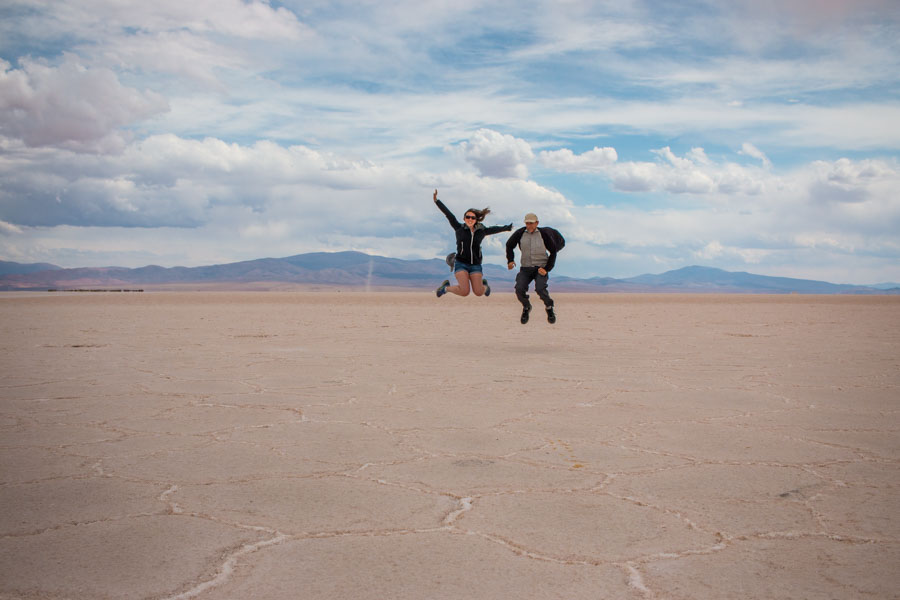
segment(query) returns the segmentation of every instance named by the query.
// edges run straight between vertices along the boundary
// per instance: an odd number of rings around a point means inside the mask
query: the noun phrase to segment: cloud
[[[112,38],[106,46],[104,55],[97,61],[112,68],[127,64],[129,69],[166,76],[173,76],[178,79],[183,87],[207,88],[220,94],[228,94],[229,88],[222,78],[223,73],[248,68],[248,61],[236,47],[217,43],[209,39],[186,30],[171,31],[137,32],[130,36]]]
[[[900,203],[896,199],[896,191],[900,185],[900,164],[895,160],[865,159],[856,161],[843,158],[835,161],[813,161],[798,178],[804,186],[805,198],[810,213],[803,215],[824,230],[836,232],[855,232],[865,236],[868,244],[896,245],[896,232],[900,230]]]
[[[38,61],[22,60],[22,69],[13,69],[9,63],[0,60],[0,133],[8,137],[21,139],[29,146],[58,146],[80,151],[103,152],[115,152],[123,150],[130,136],[122,127],[165,111],[169,108],[161,95],[149,91],[141,92],[121,85],[115,73],[107,69],[83,67],[74,56],[68,55],[58,68]]]
[[[543,166],[562,172],[604,172],[611,165],[617,161],[618,156],[615,149],[607,147],[601,148],[595,147],[590,151],[577,155],[568,149],[564,149],[553,151],[542,151],[539,155],[539,160]]]
[[[76,225],[81,226],[167,227],[197,227],[213,219],[217,210],[230,205],[264,213],[272,203],[287,196],[314,197],[313,189],[367,189],[384,184],[383,170],[368,162],[352,160],[298,146],[286,148],[270,142],[260,142],[246,146],[214,139],[190,140],[171,135],[159,135],[133,143],[115,156],[86,156],[67,150],[39,153],[21,147],[16,158],[0,158],[0,174],[6,183],[0,191],[0,218],[23,225],[34,226]]]
[[[706,261],[713,260],[719,257],[723,254],[724,249],[721,243],[717,240],[713,240],[701,249],[693,252],[693,255],[698,258]]]
[[[9,235],[10,234],[20,234],[23,232],[22,228],[7,222],[0,220],[0,233]]]
[[[766,155],[752,144],[746,142],[742,144],[742,148],[740,154],[749,156],[757,159],[761,161],[764,167],[770,168],[773,165]]]
[[[6,234],[52,246],[45,232],[63,231],[85,251],[95,247],[96,259],[113,256],[106,249],[116,243],[148,262],[165,263],[166,252],[184,251],[180,264],[288,255],[306,251],[352,249],[386,255],[421,258],[445,254],[451,237],[444,220],[430,203],[430,191],[436,187],[453,212],[490,204],[496,223],[518,223],[528,211],[564,230],[573,250],[570,254],[596,266],[582,274],[636,274],[606,271],[602,257],[615,251],[620,269],[628,265],[640,272],[652,270],[624,256],[651,258],[659,268],[683,266],[685,259],[734,268],[788,264],[792,252],[826,252],[837,260],[862,253],[900,258],[894,232],[900,229],[900,208],[893,195],[900,182],[900,168],[894,160],[820,160],[783,173],[711,157],[700,147],[678,155],[666,146],[655,151],[656,162],[612,161],[612,153],[603,149],[577,154],[560,150],[540,154],[544,164],[568,168],[601,165],[591,173],[608,179],[611,190],[665,195],[652,209],[642,208],[643,197],[623,207],[581,206],[532,180],[467,172],[421,172],[409,165],[372,163],[297,145],[283,146],[266,141],[245,145],[210,138],[194,140],[161,134],[133,143],[116,156],[10,146],[0,159],[0,214]],[[137,240],[150,244],[164,234],[167,249],[141,253]],[[499,140],[492,148],[517,141],[483,132],[471,135],[470,140]],[[484,249],[489,256],[503,258],[500,238],[490,240]],[[59,255],[49,252],[31,259],[66,264]],[[684,205],[677,198],[685,193],[703,202]],[[18,257],[22,251],[9,243],[0,249]]]
[[[539,156],[542,166],[562,172],[594,173],[607,177],[612,183],[614,189],[629,193],[664,192],[675,194],[709,195],[714,194],[759,194],[771,178],[763,171],[729,162],[717,164],[709,158],[703,148],[693,148],[682,156],[678,156],[667,146],[650,152],[659,156],[658,162],[618,161],[615,148],[599,148],[577,155],[568,149],[541,152]],[[742,153],[748,153],[746,143]]]
[[[789,2],[763,2],[748,0],[733,3],[732,8],[740,20],[754,19],[760,25],[771,25],[774,19],[782,29],[801,39],[814,38],[828,32],[841,32],[848,22],[873,16],[888,21],[897,21],[900,16],[896,3],[891,0],[793,0]]]
[[[752,265],[771,270],[882,268],[881,280],[896,279],[898,218],[896,153],[900,146],[900,106],[897,102],[897,8],[887,0],[800,2],[785,8],[775,2],[704,3],[669,12],[652,3],[536,2],[524,10],[514,3],[471,0],[440,4],[211,0],[126,3],[109,0],[13,1],[0,23],[0,68],[0,212],[3,252],[58,264],[116,262],[116,248],[128,261],[190,264],[348,248],[401,257],[445,256],[450,231],[429,200],[435,186],[454,211],[490,204],[498,221],[518,223],[526,211],[564,229],[570,241],[562,267],[587,273],[631,275],[700,260],[724,267]],[[489,240],[486,251],[500,253],[499,240]]]
[[[275,67],[275,56],[284,56],[285,47],[294,51],[316,40],[316,33],[287,8],[256,0],[198,0],[190,2],[163,0],[146,3],[124,3],[113,0],[84,0],[80,2],[24,3],[13,27],[0,25],[0,38],[40,40],[39,49],[59,47],[93,69],[103,68],[148,80],[159,89],[179,92],[184,85],[195,86],[200,85],[221,94],[230,93],[229,76],[238,73],[250,73],[262,60]],[[54,59],[53,53],[45,55],[48,60]],[[266,47],[260,55],[259,45]]]
[[[450,206],[461,212],[470,206],[492,206],[495,216],[508,222],[520,219],[525,212],[540,209],[558,221],[572,220],[564,197],[530,181],[514,178],[492,178],[463,173],[427,175],[401,163],[386,165],[355,159],[298,145],[283,146],[266,141],[245,145],[210,138],[194,141],[169,134],[153,136],[131,144],[117,155],[86,155],[67,150],[35,150],[23,146],[0,157],[0,176],[6,184],[0,189],[0,219],[17,226],[34,227],[76,226],[80,227],[201,228],[229,223],[247,233],[271,229],[273,223],[307,220],[324,233],[392,237],[398,232],[384,223],[406,223],[411,227],[421,227],[423,222],[437,222],[432,205],[414,199],[426,196],[429,188],[440,187]]]
[[[49,261],[64,266],[95,265],[198,265],[317,251],[353,250],[406,258],[428,258],[446,255],[453,247],[453,233],[430,199],[435,186],[448,206],[459,215],[470,206],[491,206],[490,224],[519,223],[526,212],[537,211],[546,222],[562,226],[574,222],[571,203],[561,194],[524,179],[483,177],[471,172],[426,173],[409,167],[372,164],[300,146],[281,147],[266,141],[244,146],[215,139],[188,140],[172,136],[156,136],[132,144],[121,155],[86,155],[62,150],[42,151],[42,160],[12,178],[15,165],[0,154],[0,178],[13,184],[0,190],[0,219],[21,231],[15,239],[0,237],[0,256],[16,256],[27,262]],[[502,261],[504,236],[493,236],[485,245],[485,255]],[[37,153],[24,147],[20,152]]]
[[[526,178],[528,174],[528,164],[534,160],[534,154],[529,144],[524,140],[488,129],[479,129],[468,140],[459,144],[459,149],[466,161],[476,167],[481,175],[490,177],[513,178]]]
[[[43,11],[40,6],[33,6],[24,22],[34,27],[42,25],[49,35],[76,34],[79,40],[92,40],[105,41],[110,37],[136,32],[188,31],[204,35],[225,35],[236,38],[253,39],[301,39],[309,34],[309,28],[299,21],[295,13],[284,7],[273,8],[268,2],[256,0],[195,0],[187,3],[176,0],[165,0],[136,4],[124,3],[114,0],[82,0],[78,2],[62,2],[46,3]]]
[[[654,272],[698,262],[732,270],[763,269],[766,273],[862,283],[876,281],[879,270],[900,259],[900,248],[895,231],[900,231],[900,205],[894,192],[900,184],[900,164],[893,160],[853,160],[844,158],[833,161],[815,161],[780,174],[755,169],[765,194],[738,195],[716,191],[704,195],[713,211],[702,204],[682,205],[673,200],[646,210],[639,202],[615,206],[597,205],[574,209],[577,227],[573,248],[584,242],[583,252],[598,261],[614,254],[621,275],[630,274],[628,264],[642,262],[647,270],[647,258],[652,256],[658,266]],[[641,182],[666,182],[666,163],[650,163],[650,173]],[[854,273],[848,266],[855,263],[866,272]],[[709,173],[724,172],[721,164]]]
[[[293,12],[284,7],[273,8],[268,2],[258,1],[247,2],[240,0],[205,0],[201,2],[185,4],[176,1],[172,4],[178,7],[191,6],[198,18],[198,23],[209,23],[212,30],[225,34],[248,39],[282,39],[295,41],[305,39],[310,33],[309,28],[300,22]]]

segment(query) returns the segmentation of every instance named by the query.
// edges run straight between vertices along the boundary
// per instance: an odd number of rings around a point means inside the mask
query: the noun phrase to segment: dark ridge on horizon
[[[62,267],[47,263],[33,263],[25,264],[0,260],[0,277],[13,274],[25,274],[48,270],[55,270],[62,269]]]
[[[444,259],[403,260],[351,251],[306,253],[282,258],[266,258],[198,267],[164,267],[152,265],[137,268],[111,267],[62,268],[46,263],[24,264],[0,260],[0,291],[39,290],[82,287],[98,288],[104,287],[180,285],[184,287],[216,285],[219,289],[240,288],[267,289],[295,285],[383,289],[388,288],[431,290],[450,274]],[[881,287],[831,283],[824,281],[759,275],[694,265],[657,274],[647,274],[621,279],[606,277],[577,278],[560,275],[553,277],[553,289],[560,291],[585,292],[702,293],[835,294],[900,294],[900,287]],[[516,272],[496,265],[484,265],[485,276],[495,289],[512,288]]]

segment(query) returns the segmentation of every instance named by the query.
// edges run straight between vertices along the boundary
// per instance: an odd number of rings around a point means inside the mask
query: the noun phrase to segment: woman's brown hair
[[[473,213],[476,215],[476,222],[481,223],[484,219],[491,211],[489,207],[484,207],[486,208],[480,210],[472,208],[468,209],[464,214]]]

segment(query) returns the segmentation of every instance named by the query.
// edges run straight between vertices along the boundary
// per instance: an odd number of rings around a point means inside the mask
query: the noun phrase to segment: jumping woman
[[[436,189],[433,196],[434,202],[447,218],[456,235],[456,255],[453,267],[457,285],[450,286],[450,281],[446,280],[437,288],[436,293],[438,298],[448,292],[461,296],[468,296],[470,289],[477,296],[489,296],[491,291],[487,281],[483,279],[481,244],[485,236],[512,230],[512,225],[486,227],[482,222],[490,211],[489,207],[479,210],[471,208],[464,213],[464,223],[460,223],[447,207],[437,197],[438,193]]]

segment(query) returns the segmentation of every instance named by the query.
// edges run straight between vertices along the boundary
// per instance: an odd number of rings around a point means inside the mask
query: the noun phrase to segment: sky
[[[467,208],[492,208],[486,224],[520,224],[529,211],[568,240],[554,272],[575,277],[626,277],[696,265],[761,274],[862,284],[900,281],[900,4],[893,0],[548,1],[464,0],[191,0],[3,0],[0,4],[0,260],[62,266],[198,266],[314,252],[351,250],[404,259],[442,258],[454,248],[454,232],[432,201],[433,190],[460,218]],[[506,233],[485,240],[485,261],[503,265]]]

